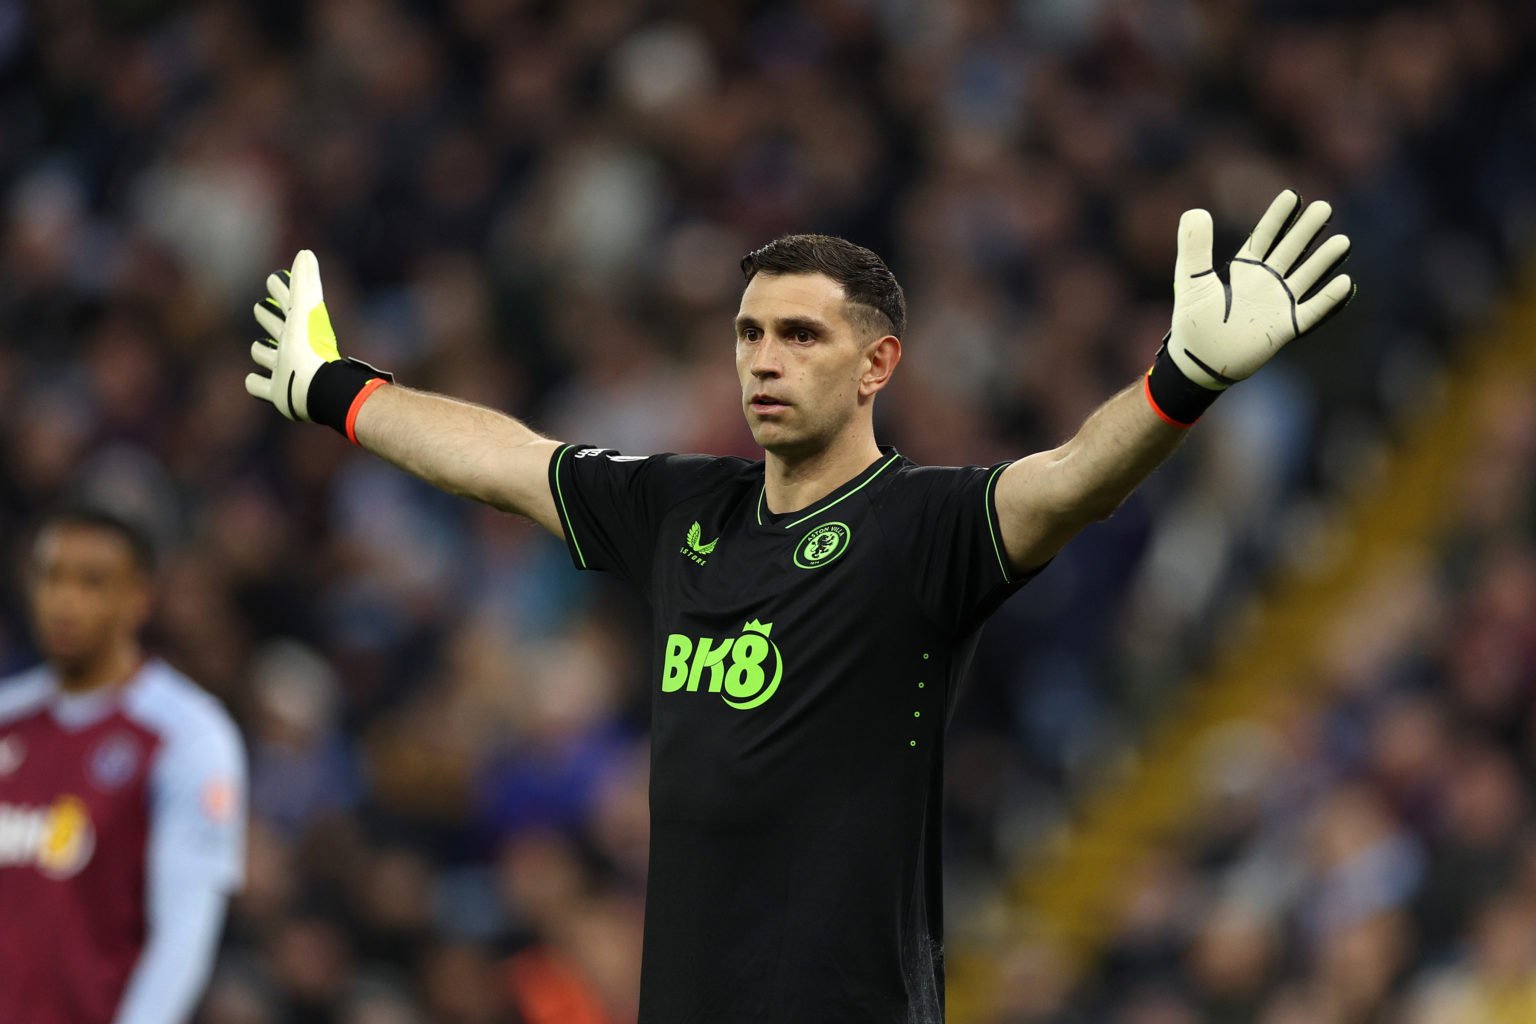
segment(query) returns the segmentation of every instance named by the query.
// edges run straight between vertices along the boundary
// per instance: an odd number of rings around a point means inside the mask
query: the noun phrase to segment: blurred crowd
[[[674,1],[350,0],[234,2],[0,0],[0,533],[19,584],[29,521],[66,495],[100,499],[152,523],[166,549],[153,646],[229,704],[247,732],[253,772],[250,872],[202,1018],[209,1024],[619,1024],[634,1017],[646,848],[647,610],[615,584],[572,571],[561,545],[522,522],[429,490],[320,428],[291,425],[242,391],[262,279],[301,246],[317,250],[342,348],[412,383],[511,411],[552,436],[635,451],[751,453],[729,356],[743,253],[784,231],[833,231],[881,251],[908,289],[913,321],[902,371],[879,405],[881,438],[921,462],[989,463],[1060,443],[1097,404],[1144,370],[1167,326],[1175,223],[1185,207],[1209,207],[1229,251],[1281,187],[1332,200],[1361,296],[1347,313],[1218,404],[1178,458],[997,615],[953,725],[947,792],[952,919],[974,905],[1158,711],[1234,603],[1377,455],[1503,289],[1536,234],[1536,14],[1520,0],[1326,4],[1317,0]],[[1268,744],[1293,792],[1257,786],[1222,835],[1149,864],[1101,987],[1126,998],[1126,1022],[1205,1020],[1271,1000],[1274,1024],[1377,1007],[1411,962],[1434,965],[1416,999],[1467,998],[1520,973],[1530,925],[1469,891],[1509,864],[1511,893],[1536,893],[1536,857],[1517,835],[1529,805],[1522,609],[1534,598],[1531,540],[1514,510],[1440,574],[1423,567],[1397,597],[1412,628],[1378,610],[1361,628],[1388,631],[1324,718]],[[1266,906],[1215,898],[1199,918],[1169,914],[1189,887],[1220,875],[1270,895]],[[0,614],[0,666],[16,669],[31,657],[19,587]],[[1052,1008],[1015,1005],[1006,1020],[1120,1012],[1090,982]],[[1179,976],[1190,985],[1141,991],[1142,981]]]
[[[1074,992],[1046,951],[1026,943],[1003,956],[1007,992],[994,1020],[1008,1024],[1098,1022],[1117,1024],[1519,1024],[1536,1019],[1536,590],[1536,384],[1528,374],[1507,383],[1488,403],[1470,460],[1460,469],[1451,537],[1439,551],[1403,552],[1360,583],[1347,611],[1327,633],[1310,680],[1276,680],[1270,706],[1228,723],[1204,742],[1192,824],[1181,835],[1141,857],[1117,910],[1109,951]],[[1298,688],[1326,693],[1321,704],[1296,697]]]

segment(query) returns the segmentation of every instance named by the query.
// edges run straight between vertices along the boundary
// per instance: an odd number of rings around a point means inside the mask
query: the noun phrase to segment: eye
[[[750,342],[755,342],[759,340],[760,334],[759,330],[754,327],[746,327],[741,330],[740,336],[743,341]]]
[[[814,335],[809,331],[805,329],[800,329],[795,332],[795,341],[803,343],[808,343],[814,339]]]

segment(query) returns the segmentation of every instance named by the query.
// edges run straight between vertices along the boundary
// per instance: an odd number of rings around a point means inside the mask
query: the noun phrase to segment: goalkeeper
[[[871,409],[901,360],[907,313],[900,285],[875,253],[828,235],[786,235],[749,254],[734,338],[743,413],[764,454],[762,461],[694,455],[623,455],[597,444],[559,443],[496,411],[391,384],[387,374],[338,354],[313,253],[300,251],[288,273],[272,275],[255,315],[268,336],[254,345],[247,389],[291,419],[320,422],[431,484],[529,518],[564,539],[575,567],[613,572],[640,589],[655,610],[650,666],[652,719],[651,832],[639,1018],[642,1024],[900,1024],[944,1019],[940,833],[944,730],[983,621],[1087,523],[1107,517],[1171,451],[1216,397],[1343,306],[1354,288],[1337,270],[1350,248],[1344,236],[1325,237],[1330,207],[1282,192],[1222,274],[1212,261],[1212,221],[1203,209],[1186,212],[1179,225],[1172,326],[1147,375],[1106,402],[1061,447],[990,467],[919,467],[876,440]]]

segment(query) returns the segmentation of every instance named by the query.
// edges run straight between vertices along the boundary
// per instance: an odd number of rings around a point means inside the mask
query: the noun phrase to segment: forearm
[[[354,429],[358,444],[436,487],[530,518],[560,536],[561,530],[547,484],[546,466],[558,443],[543,437],[511,416],[477,405],[396,385],[382,387],[369,396],[357,412]]]
[[[1108,517],[1142,481],[1177,448],[1188,430],[1170,424],[1151,409],[1140,381],[1108,400],[1086,420],[1073,438],[1061,446],[1017,461],[1002,474],[995,494],[996,508],[1005,548],[1015,568],[1026,570],[1043,564],[1086,524]]]
[[[164,882],[152,898],[147,940],[115,1017],[114,1024],[179,1024],[190,1019],[211,972],[228,896],[215,886],[177,879]]]
[[[389,461],[440,488],[532,519],[558,535],[562,533],[547,482],[548,463],[558,446],[511,417],[472,404],[392,385],[390,374],[355,359],[341,357],[324,301],[317,260],[310,250],[299,251],[290,272],[274,273],[267,278],[267,296],[252,310],[265,335],[252,344],[251,355],[258,369],[246,376],[246,390],[292,419],[326,425]]]
[[[1046,454],[1054,462],[1054,505],[1059,512],[1085,522],[1108,517],[1151,472],[1171,455],[1189,431],[1166,422],[1154,412],[1144,396],[1140,380],[1101,405],[1066,444]]]

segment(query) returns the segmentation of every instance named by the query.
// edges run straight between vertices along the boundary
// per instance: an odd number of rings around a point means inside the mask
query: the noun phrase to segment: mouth
[[[81,646],[81,631],[67,626],[63,627],[55,625],[38,628],[38,638],[40,646],[51,652],[66,652],[75,650]]]
[[[781,412],[789,407],[789,403],[765,393],[758,393],[750,397],[749,408],[758,415],[770,415]]]

